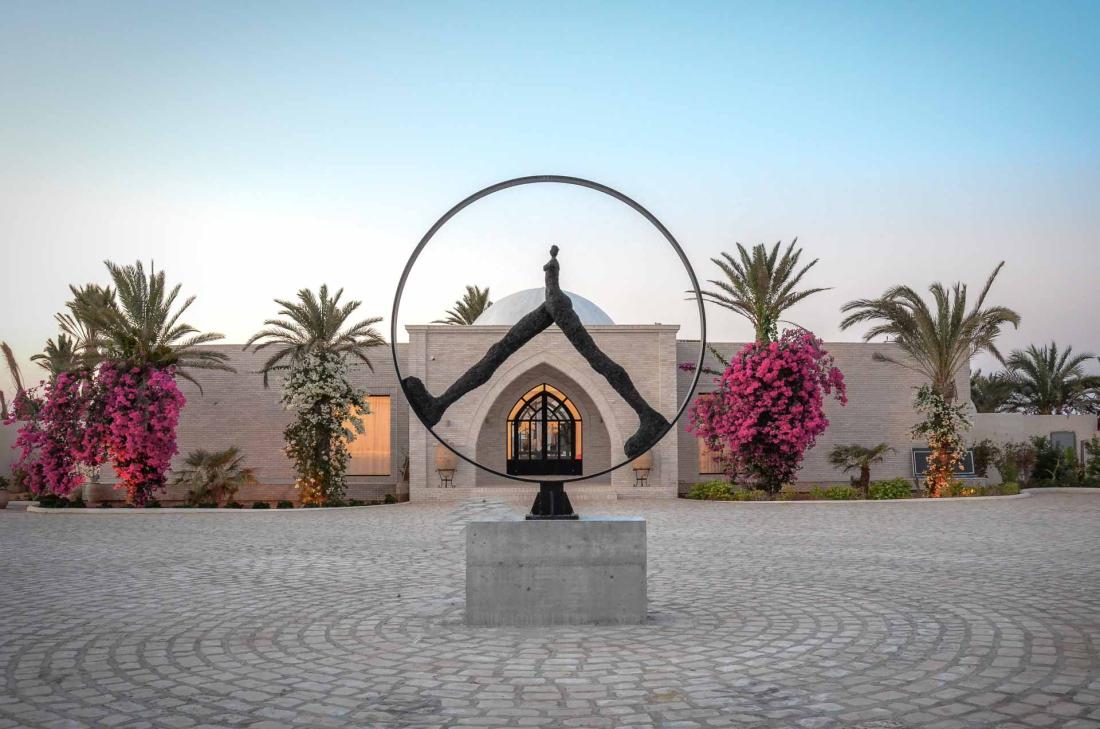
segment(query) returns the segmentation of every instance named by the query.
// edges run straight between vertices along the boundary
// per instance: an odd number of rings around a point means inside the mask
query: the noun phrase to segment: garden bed
[[[262,501],[254,502],[247,506],[235,501],[220,506],[212,504],[162,506],[158,501],[152,500],[142,507],[135,507],[128,504],[115,506],[110,501],[106,505],[88,506],[80,499],[70,499],[50,495],[30,504],[26,510],[38,513],[210,513],[238,513],[242,512],[257,513],[296,511],[334,510],[362,508],[398,504],[395,499],[371,501],[351,500],[346,502],[324,506],[296,505],[289,501],[279,501],[274,503]]]
[[[714,481],[696,484],[684,498],[709,501],[787,503],[804,502],[843,502],[933,500],[989,498],[1001,498],[1021,495],[1020,487],[1014,483],[988,486],[960,481],[951,486],[946,496],[930,499],[915,488],[913,483],[907,479],[899,478],[872,482],[867,489],[867,496],[859,487],[846,485],[817,486],[801,491],[787,485],[773,496],[762,490],[742,488],[724,481]]]

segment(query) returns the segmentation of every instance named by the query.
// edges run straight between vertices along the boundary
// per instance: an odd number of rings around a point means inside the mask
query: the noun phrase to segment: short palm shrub
[[[189,488],[188,499],[190,503],[199,505],[210,504],[216,505],[223,499],[231,500],[238,490],[243,486],[257,483],[253,470],[243,465],[244,458],[237,447],[231,447],[221,451],[212,452],[200,449],[190,452],[185,460],[184,465],[176,474],[172,485]]]
[[[866,447],[858,444],[838,445],[829,454],[829,463],[845,473],[855,470],[859,471],[858,484],[865,499],[867,497],[869,485],[871,481],[871,466],[882,462],[887,454],[894,452],[894,448],[884,442],[870,447]]]
[[[235,500],[231,500],[225,504],[225,508],[230,509],[244,509],[243,504]]]
[[[906,479],[901,477],[892,479],[876,481],[871,483],[868,490],[868,499],[875,500],[903,499],[909,497],[911,493],[911,483]]]
[[[261,501],[259,502],[254,502],[251,507],[253,509],[270,509],[270,503]]]
[[[276,509],[293,509],[294,507],[293,502],[286,500],[281,500],[277,502]]]

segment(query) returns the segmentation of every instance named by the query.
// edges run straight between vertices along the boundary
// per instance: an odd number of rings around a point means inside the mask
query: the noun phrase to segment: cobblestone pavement
[[[491,727],[935,727],[1100,727],[1100,496],[1044,495],[1023,499],[887,504],[710,504],[684,501],[587,504],[588,513],[641,513],[649,519],[650,619],[646,626],[567,629],[467,629],[463,624],[463,530],[465,522],[506,512],[505,504],[413,505],[293,514],[71,515],[0,514],[0,727]]]

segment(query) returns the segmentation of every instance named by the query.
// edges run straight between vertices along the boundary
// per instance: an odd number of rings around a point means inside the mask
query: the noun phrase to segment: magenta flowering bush
[[[60,373],[51,381],[21,395],[8,422],[22,421],[15,445],[18,450],[17,467],[26,472],[30,490],[36,494],[50,493],[67,497],[85,482],[84,472],[98,467],[110,459],[132,503],[142,505],[155,490],[164,486],[171,458],[177,451],[175,431],[185,399],[175,383],[173,368],[138,367],[116,362],[104,362],[93,376],[91,372]]]
[[[731,478],[746,479],[774,495],[783,484],[794,482],[805,453],[830,424],[824,413],[824,396],[831,394],[843,404],[847,403],[844,378],[820,340],[809,331],[793,329],[785,332],[777,341],[745,345],[716,380],[718,390],[698,396],[691,407],[688,430],[703,440],[720,461]]]
[[[116,473],[127,491],[130,502],[142,506],[155,491],[164,487],[171,458],[177,453],[176,430],[181,410],[187,401],[176,384],[173,367],[160,369],[149,366],[133,366],[118,362],[105,362],[99,369],[98,384],[103,394],[103,415],[106,424],[104,442]]]
[[[27,474],[28,487],[36,494],[51,493],[66,497],[83,484],[82,468],[98,467],[104,460],[103,427],[95,384],[89,371],[59,373],[53,380],[27,392],[21,393],[8,423],[20,420],[24,422],[17,435],[15,446],[18,450],[17,466]]]

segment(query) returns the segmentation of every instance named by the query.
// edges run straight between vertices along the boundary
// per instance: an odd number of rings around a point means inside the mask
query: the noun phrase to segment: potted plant
[[[437,443],[435,447],[434,461],[437,472],[439,474],[441,486],[448,487],[453,485],[453,479],[457,466],[458,458],[451,450],[439,443]]]
[[[82,489],[82,499],[88,506],[97,506],[105,503],[124,500],[124,494],[116,488],[117,484],[101,483],[101,468],[97,466],[90,469]]]

